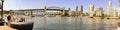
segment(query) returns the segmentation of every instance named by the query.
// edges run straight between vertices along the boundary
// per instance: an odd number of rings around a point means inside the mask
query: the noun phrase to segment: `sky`
[[[65,7],[67,10],[67,8],[71,8],[73,11],[75,8],[75,6],[79,6],[80,7],[80,5],[83,5],[84,9],[83,11],[85,12],[88,11],[89,7],[89,4],[92,4],[90,3],[94,4],[95,9],[98,7],[102,7],[105,11],[107,4],[107,3],[109,0],[5,0],[4,4],[4,8],[5,10],[9,10],[22,9],[41,9],[45,7],[43,6],[51,7],[52,6],[61,7]],[[110,0],[112,2],[112,6],[114,6],[118,7],[119,2],[117,1],[119,0]],[[79,8],[79,9],[80,9],[81,8]]]

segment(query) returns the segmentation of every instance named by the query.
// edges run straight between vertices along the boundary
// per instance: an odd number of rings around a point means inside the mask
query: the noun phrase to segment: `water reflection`
[[[110,19],[105,21],[106,22],[104,28],[105,26],[105,30],[112,30],[116,29],[117,23],[116,25],[117,21],[118,20],[113,19]]]
[[[95,30],[104,30],[104,25],[102,25],[103,23],[102,24],[102,19],[98,18],[96,18],[94,22],[95,24]]]
[[[117,27],[117,20],[115,19],[111,19],[107,20],[107,19],[96,18],[92,18],[80,17],[35,17],[37,18],[33,18],[35,19],[35,23],[33,29],[34,30],[115,30]]]
[[[47,24],[46,19],[47,17],[45,15],[44,20],[44,30],[47,30],[47,25],[46,22]]]
[[[68,27],[67,26],[68,30],[71,30],[70,26],[71,27],[70,23],[71,25],[71,17],[68,17],[68,22],[67,20],[68,24],[67,23]]]

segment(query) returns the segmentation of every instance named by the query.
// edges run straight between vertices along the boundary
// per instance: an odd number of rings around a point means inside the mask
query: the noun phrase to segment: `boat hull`
[[[27,23],[23,24],[11,24],[10,26],[15,29],[20,30],[32,30],[33,26],[34,23]]]

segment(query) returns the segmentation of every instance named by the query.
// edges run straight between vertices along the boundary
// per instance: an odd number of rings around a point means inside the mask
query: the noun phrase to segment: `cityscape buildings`
[[[114,8],[111,1],[108,1],[106,5],[106,9],[103,9],[101,6],[96,8],[96,10],[94,10],[94,4],[90,3],[92,4],[88,5],[89,7],[88,6],[88,11],[87,12],[83,12],[83,8],[84,10],[83,6],[85,5],[75,6],[75,9],[73,10],[69,8],[66,10],[66,8],[63,8],[65,7],[58,9],[63,11],[55,12],[48,12],[47,14],[53,14],[57,15],[55,14],[60,15],[75,16],[86,15],[90,17],[97,16],[97,17],[101,17],[107,15],[107,17],[116,17],[120,16],[120,7],[115,7],[114,5]],[[47,8],[45,5],[44,10],[44,15],[46,15]],[[31,12],[32,11],[28,12],[31,13]],[[119,1],[119,3],[120,3],[120,2]],[[51,9],[52,9],[52,8],[51,7]],[[54,7],[54,9],[55,9],[55,8]],[[78,8],[79,8],[79,9],[78,10]]]

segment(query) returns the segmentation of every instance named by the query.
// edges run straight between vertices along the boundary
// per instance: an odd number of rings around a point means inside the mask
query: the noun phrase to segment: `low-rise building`
[[[103,13],[103,8],[99,7],[96,9],[96,16],[97,16],[101,17]]]

